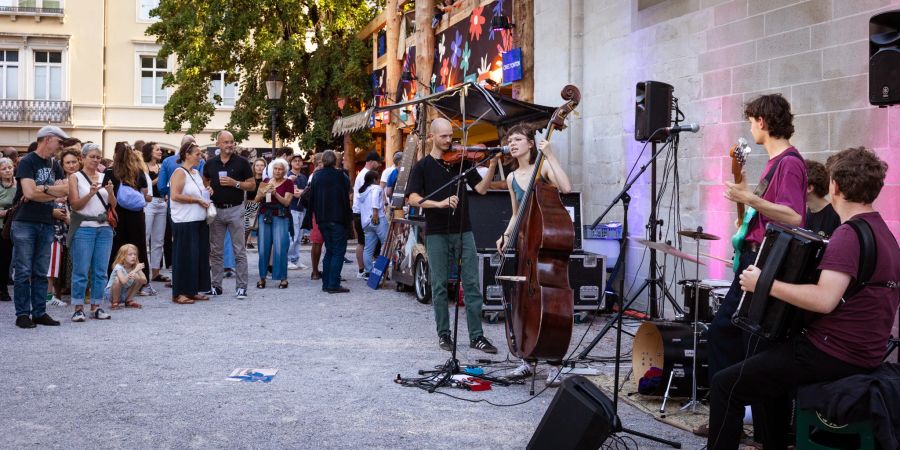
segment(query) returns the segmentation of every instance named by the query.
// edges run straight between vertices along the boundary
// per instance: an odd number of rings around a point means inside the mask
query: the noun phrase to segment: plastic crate
[[[593,228],[589,225],[584,225],[584,230],[583,234],[585,239],[594,239],[617,240],[622,238],[622,224],[618,222],[610,222],[608,223],[602,223],[597,225],[597,227]]]

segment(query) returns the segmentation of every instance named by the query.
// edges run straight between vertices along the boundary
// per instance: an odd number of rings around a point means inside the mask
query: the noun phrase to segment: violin
[[[479,144],[475,146],[470,146],[454,145],[448,150],[443,153],[441,158],[444,163],[451,164],[457,164],[464,160],[466,161],[477,162],[489,157],[495,153],[488,151],[484,144]]]

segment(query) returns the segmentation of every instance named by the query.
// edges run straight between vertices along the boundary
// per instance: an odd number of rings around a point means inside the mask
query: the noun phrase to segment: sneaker
[[[551,366],[548,372],[548,376],[546,382],[547,386],[559,386],[561,383],[563,378],[560,372],[560,368],[555,366]]]
[[[211,296],[218,296],[222,295],[223,291],[224,290],[220,287],[214,286],[213,285],[209,291],[204,293],[205,294]]]
[[[246,288],[237,288],[236,293],[236,297],[239,299],[245,299],[248,297]]]
[[[47,314],[45,314],[31,321],[36,324],[48,326],[59,326],[60,322],[53,319]]]
[[[290,270],[300,270],[301,268],[300,266],[294,263],[289,262],[287,265],[287,269]]]
[[[111,319],[111,316],[107,313],[101,308],[96,309],[92,314],[94,319],[102,320],[106,320]]]
[[[367,279],[368,275],[366,272],[362,271],[360,273],[359,271],[356,277],[358,279]]]
[[[352,262],[351,260],[345,257],[343,259],[343,264],[351,264]]]
[[[140,296],[154,296],[158,294],[158,293],[149,283],[142,288],[141,289],[138,294]]]
[[[473,348],[478,349],[486,353],[495,354],[497,353],[497,349],[488,339],[483,336],[478,337],[470,342],[470,347]]]
[[[83,310],[78,310],[73,314],[72,319],[71,317],[72,322],[85,322],[86,318],[85,314],[84,314]]]
[[[522,364],[513,371],[510,374],[507,378],[514,379],[523,379],[528,377],[532,375],[531,365],[523,362]]]
[[[35,328],[36,324],[32,321],[30,317],[26,315],[16,316],[16,326],[23,328]]]
[[[444,334],[439,337],[439,347],[443,350],[448,351],[452,351],[454,344],[452,339],[449,334]]]
[[[62,300],[54,295],[51,299],[46,302],[47,305],[52,306],[67,306],[69,305]]]

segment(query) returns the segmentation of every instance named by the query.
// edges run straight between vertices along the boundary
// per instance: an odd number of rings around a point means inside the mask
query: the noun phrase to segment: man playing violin
[[[450,351],[454,344],[451,337],[449,320],[447,287],[450,269],[461,259],[460,275],[465,297],[466,316],[471,347],[489,353],[496,353],[497,349],[483,334],[481,319],[483,301],[479,282],[477,253],[468,212],[467,190],[454,183],[438,192],[438,188],[451,181],[457,174],[470,168],[473,163],[464,160],[453,166],[443,162],[444,153],[450,150],[453,133],[452,125],[447,119],[439,118],[431,122],[429,133],[432,144],[431,152],[416,163],[411,170],[408,182],[407,195],[411,206],[423,208],[426,220],[426,248],[428,259],[434,311],[440,348]],[[476,192],[483,195],[487,192],[500,155],[491,159],[487,174],[483,179],[474,169],[467,174],[464,181]],[[422,198],[433,194],[427,201]]]
[[[709,374],[710,380],[719,371],[739,362],[763,349],[764,344],[739,329],[731,319],[739,304],[742,294],[738,275],[755,261],[768,222],[772,221],[789,226],[803,226],[806,209],[806,197],[807,177],[804,160],[789,141],[794,132],[793,116],[789,102],[781,94],[771,94],[758,97],[745,106],[744,117],[748,120],[754,143],[764,146],[769,158],[760,178],[760,188],[755,192],[748,188],[745,177],[742,183],[726,182],[724,195],[728,200],[751,207],[757,212],[749,222],[748,230],[741,246],[740,259],[733,281],[709,328],[708,352]],[[694,432],[703,435],[709,432],[701,427]],[[765,432],[757,427],[755,435],[761,435]],[[741,223],[744,218],[738,217],[737,223]]]

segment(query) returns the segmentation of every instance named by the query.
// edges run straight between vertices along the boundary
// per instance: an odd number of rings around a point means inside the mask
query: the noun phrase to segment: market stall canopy
[[[463,118],[463,109],[465,109],[465,120],[479,120],[496,126],[501,132],[513,124],[525,122],[536,129],[544,129],[556,108],[520,101],[483,88],[477,84],[469,82],[453,88],[418,99],[370,109],[336,121],[331,132],[335,137],[358,130],[367,124],[371,116],[376,112],[389,111],[425,103],[437,109],[450,119],[458,121]],[[465,101],[461,103],[461,96]]]

